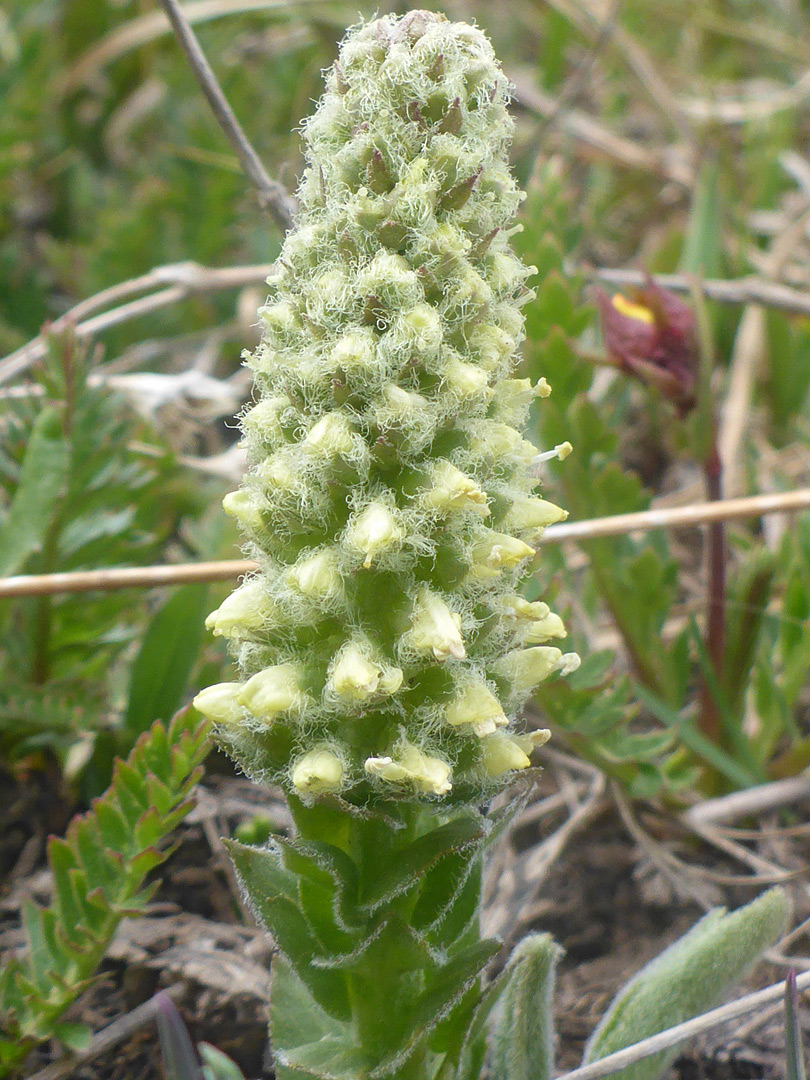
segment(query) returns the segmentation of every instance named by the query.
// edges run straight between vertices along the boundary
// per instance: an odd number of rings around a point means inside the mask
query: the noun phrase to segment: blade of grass
[[[698,757],[711,766],[737,788],[747,788],[760,782],[757,776],[719,747],[707,739],[696,729],[691,721],[661,700],[644,686],[634,682],[634,690],[640,700],[664,725],[675,729],[684,744]]]

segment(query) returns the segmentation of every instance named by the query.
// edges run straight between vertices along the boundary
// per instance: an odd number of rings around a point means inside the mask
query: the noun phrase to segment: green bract
[[[224,499],[225,510],[236,518],[261,569],[209,616],[208,627],[231,640],[241,679],[202,691],[195,705],[218,722],[221,738],[250,774],[309,796],[339,792],[351,801],[419,795],[468,800],[488,793],[529,762],[529,753],[548,734],[511,735],[512,721],[535,686],[553,672],[571,670],[579,659],[546,642],[566,636],[561,622],[543,603],[527,603],[516,591],[543,529],[566,514],[536,494],[538,450],[518,433],[533,400],[549,393],[548,385],[512,377],[523,332],[522,304],[532,296],[525,283],[532,272],[509,247],[510,228],[521,198],[505,158],[513,126],[507,113],[508,84],[482,31],[419,11],[363,25],[348,34],[315,114],[304,125],[308,164],[299,192],[299,217],[282,250],[273,295],[261,312],[265,336],[248,363],[254,372],[257,400],[241,417],[251,468],[241,488]]]

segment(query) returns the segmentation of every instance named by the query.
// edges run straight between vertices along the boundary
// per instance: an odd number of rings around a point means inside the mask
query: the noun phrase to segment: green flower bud
[[[313,555],[303,558],[285,572],[284,579],[293,588],[312,600],[325,604],[340,598],[343,593],[337,558],[334,550],[324,549]]]
[[[319,749],[308,752],[294,762],[291,772],[292,785],[300,793],[306,795],[315,795],[340,791],[343,783],[344,769],[341,759],[329,749]]]
[[[277,715],[300,705],[302,697],[296,667],[291,664],[281,664],[262,670],[248,680],[237,695],[237,701],[256,717],[265,720],[271,720]]]
[[[246,529],[256,531],[260,530],[263,526],[262,513],[262,504],[254,492],[244,488],[233,492],[228,493],[223,499],[222,505],[226,513],[233,517]]]
[[[264,583],[257,577],[246,582],[226,598],[220,606],[205,619],[205,626],[216,636],[224,636],[230,638],[239,638],[253,635],[274,621],[276,610],[275,606],[266,594]]]
[[[456,659],[464,659],[466,652],[461,633],[462,618],[459,614],[451,610],[442,598],[426,589],[422,589],[417,596],[411,612],[411,628],[405,639],[410,648],[420,654],[432,654],[436,660],[444,661],[452,656]]]
[[[345,540],[348,547],[363,556],[363,568],[368,569],[376,557],[397,549],[401,543],[404,534],[403,529],[398,523],[394,512],[381,502],[372,502],[352,521],[347,529]]]
[[[194,708],[204,716],[223,726],[234,725],[242,718],[243,710],[237,698],[242,689],[242,684],[238,682],[225,682],[210,686],[198,693],[193,700]]]
[[[450,779],[452,772],[451,766],[441,759],[427,755],[411,744],[405,743],[396,748],[394,757],[386,756],[368,758],[364,764],[365,771],[370,775],[395,786],[405,785],[420,794],[445,795],[453,788]]]
[[[467,682],[445,710],[445,720],[454,727],[468,725],[477,736],[485,736],[508,724],[508,720],[499,701],[483,681],[477,680]]]

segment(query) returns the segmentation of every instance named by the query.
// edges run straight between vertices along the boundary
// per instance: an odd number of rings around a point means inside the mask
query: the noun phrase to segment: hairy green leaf
[[[502,1080],[551,1080],[554,1063],[554,1031],[553,998],[555,968],[562,951],[548,934],[530,934],[515,947],[508,964],[505,988],[498,1007],[498,1014],[493,1033],[493,1049],[492,1072]]]
[[[711,911],[687,934],[672,945],[643,969],[621,990],[598,1026],[586,1048],[584,1062],[595,1061],[708,1010],[716,1005],[727,991],[743,977],[757,961],[763,951],[773,945],[786,930],[791,905],[784,890],[775,887],[744,907],[730,914],[721,909]],[[656,1080],[678,1053],[676,1048],[650,1056],[613,1074],[621,1080]]]

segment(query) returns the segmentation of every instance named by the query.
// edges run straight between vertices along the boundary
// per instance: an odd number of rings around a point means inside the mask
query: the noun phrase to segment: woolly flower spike
[[[388,16],[350,30],[315,113],[304,124],[307,164],[300,188],[297,227],[286,237],[268,302],[259,312],[265,335],[251,358],[256,399],[241,417],[250,475],[223,503],[241,527],[259,572],[209,617],[209,628],[228,639],[239,666],[239,680],[203,691],[196,700],[247,772],[315,800],[333,794],[362,806],[375,799],[482,800],[527,764],[536,739],[513,734],[514,719],[538,681],[572,670],[577,658],[543,643],[565,636],[563,624],[545,605],[522,600],[517,592],[542,530],[566,513],[539,496],[536,472],[551,457],[565,457],[567,442],[544,454],[520,434],[530,407],[550,392],[547,382],[514,377],[531,272],[511,250],[509,239],[521,197],[508,168],[508,85],[483,32],[427,11]]]

